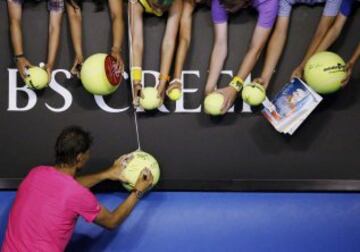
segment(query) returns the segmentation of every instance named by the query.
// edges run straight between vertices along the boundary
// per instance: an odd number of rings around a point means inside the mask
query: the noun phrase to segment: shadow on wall
[[[108,242],[112,240],[114,235],[107,231],[102,231],[101,233],[94,237],[88,235],[82,234],[74,234],[73,238],[69,244],[65,251],[69,252],[72,251],[79,251],[79,247],[80,248],[84,251],[90,251],[90,248],[93,248],[100,238],[105,236],[108,241]]]

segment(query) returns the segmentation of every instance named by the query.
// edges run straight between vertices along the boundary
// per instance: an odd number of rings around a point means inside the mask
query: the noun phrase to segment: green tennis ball
[[[117,89],[119,85],[113,86],[109,81],[106,74],[105,65],[105,59],[107,56],[107,54],[99,53],[91,56],[86,59],[82,66],[80,74],[81,81],[85,89],[90,93],[96,95],[107,95],[113,93]]]
[[[175,101],[179,100],[182,94],[181,93],[180,89],[178,88],[173,88],[173,90],[172,88],[168,94],[168,98],[169,96],[170,100]]]
[[[335,53],[325,51],[323,52],[319,52],[313,55],[308,61],[305,66],[304,71],[304,77],[306,82],[317,92],[321,94],[327,94],[335,92],[341,88],[341,82],[346,76],[345,63],[343,59]]]
[[[126,189],[130,191],[134,187],[139,176],[141,172],[144,168],[148,168],[151,172],[153,179],[152,186],[156,185],[158,183],[160,176],[160,169],[159,165],[157,161],[153,156],[148,153],[141,151],[136,151],[132,153],[133,157],[126,166],[123,171],[122,174],[124,177],[128,182],[129,183],[123,183],[123,185]]]
[[[221,110],[223,106],[224,100],[224,96],[221,94],[217,92],[210,93],[212,94],[207,95],[204,101],[204,105],[205,113],[206,113],[213,116],[217,116],[222,114]]]
[[[242,97],[243,101],[252,106],[257,106],[261,104],[265,99],[266,97],[266,93],[265,88],[261,85],[257,83],[252,83],[249,85],[244,86],[243,90],[242,91]]]
[[[49,80],[49,76],[47,72],[47,71],[40,67],[30,67],[28,70],[28,75],[25,79],[25,82],[28,87],[31,88],[39,90],[44,88],[48,86]]]
[[[156,88],[152,87],[146,87],[142,89],[142,96],[140,99],[140,106],[146,110],[152,110],[158,108],[161,104],[161,100],[158,96],[158,91]]]

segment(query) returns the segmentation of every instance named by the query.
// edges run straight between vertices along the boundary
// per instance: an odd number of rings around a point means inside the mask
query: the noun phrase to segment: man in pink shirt
[[[131,156],[125,155],[116,160],[110,168],[100,173],[76,178],[76,173],[84,166],[90,155],[89,151],[92,141],[90,134],[78,127],[72,126],[63,130],[57,139],[55,147],[56,161],[56,166],[39,166],[32,169],[19,187],[10,213],[4,241],[1,252],[13,251],[42,251],[51,252],[64,250],[71,237],[78,217],[82,216],[86,221],[95,223],[105,228],[112,229],[117,227],[127,217],[143,194],[149,189],[153,179],[149,170],[145,168],[138,180],[134,189],[125,201],[120,204],[115,210],[110,211],[100,204],[88,188],[106,179],[123,181],[122,170]]]

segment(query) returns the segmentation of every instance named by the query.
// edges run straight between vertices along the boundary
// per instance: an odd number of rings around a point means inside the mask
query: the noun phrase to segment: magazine
[[[292,82],[286,84],[274,98],[271,102],[267,99],[263,102],[264,108],[262,113],[278,132],[292,135],[318,105],[322,101],[322,97],[316,93],[316,92],[300,79],[296,78],[291,81]]]

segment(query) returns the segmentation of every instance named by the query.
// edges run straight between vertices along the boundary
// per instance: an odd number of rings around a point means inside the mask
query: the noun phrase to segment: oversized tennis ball
[[[118,72],[117,75],[113,73],[111,68],[114,66],[114,59],[109,58],[107,54],[99,53],[91,56],[86,59],[82,66],[80,74],[81,81],[85,89],[90,93],[96,95],[107,95],[112,93],[118,88],[120,81],[117,83],[112,83],[113,79],[119,79],[120,77]]]
[[[257,83],[254,82],[248,85],[245,85],[242,91],[242,97],[243,101],[252,106],[257,106],[261,104],[265,99],[266,97],[266,93],[265,88],[261,85]]]
[[[127,179],[128,183],[123,183],[123,185],[126,189],[130,191],[135,185],[138,178],[140,174],[143,169],[148,168],[151,172],[153,179],[152,186],[156,185],[159,179],[160,175],[160,169],[159,165],[157,161],[153,156],[148,153],[141,151],[136,151],[132,153],[133,157],[128,163],[124,169],[122,173],[122,174],[126,180]]]
[[[325,51],[323,52],[319,52],[313,55],[308,61],[305,66],[304,71],[304,77],[307,84],[313,88],[317,92],[321,94],[327,94],[335,92],[341,88],[341,82],[346,76],[345,63],[343,59],[336,54],[332,52]]]
[[[179,100],[182,94],[181,95],[181,90],[178,88],[173,88],[173,90],[172,88],[168,94],[168,98],[169,96],[170,100],[175,101]]]
[[[209,114],[210,115],[217,116],[222,114],[221,110],[223,106],[224,100],[224,96],[221,94],[217,92],[210,93],[212,94],[207,95],[204,101],[204,105],[205,113]]]
[[[31,88],[39,90],[44,88],[48,86],[49,80],[49,76],[47,72],[47,71],[40,67],[29,67],[31,68],[27,69],[27,75],[29,75],[25,78],[25,82],[28,87]]]
[[[158,108],[161,104],[161,100],[158,95],[158,90],[154,87],[146,87],[142,89],[142,96],[140,99],[140,106],[146,110],[152,110]]]

